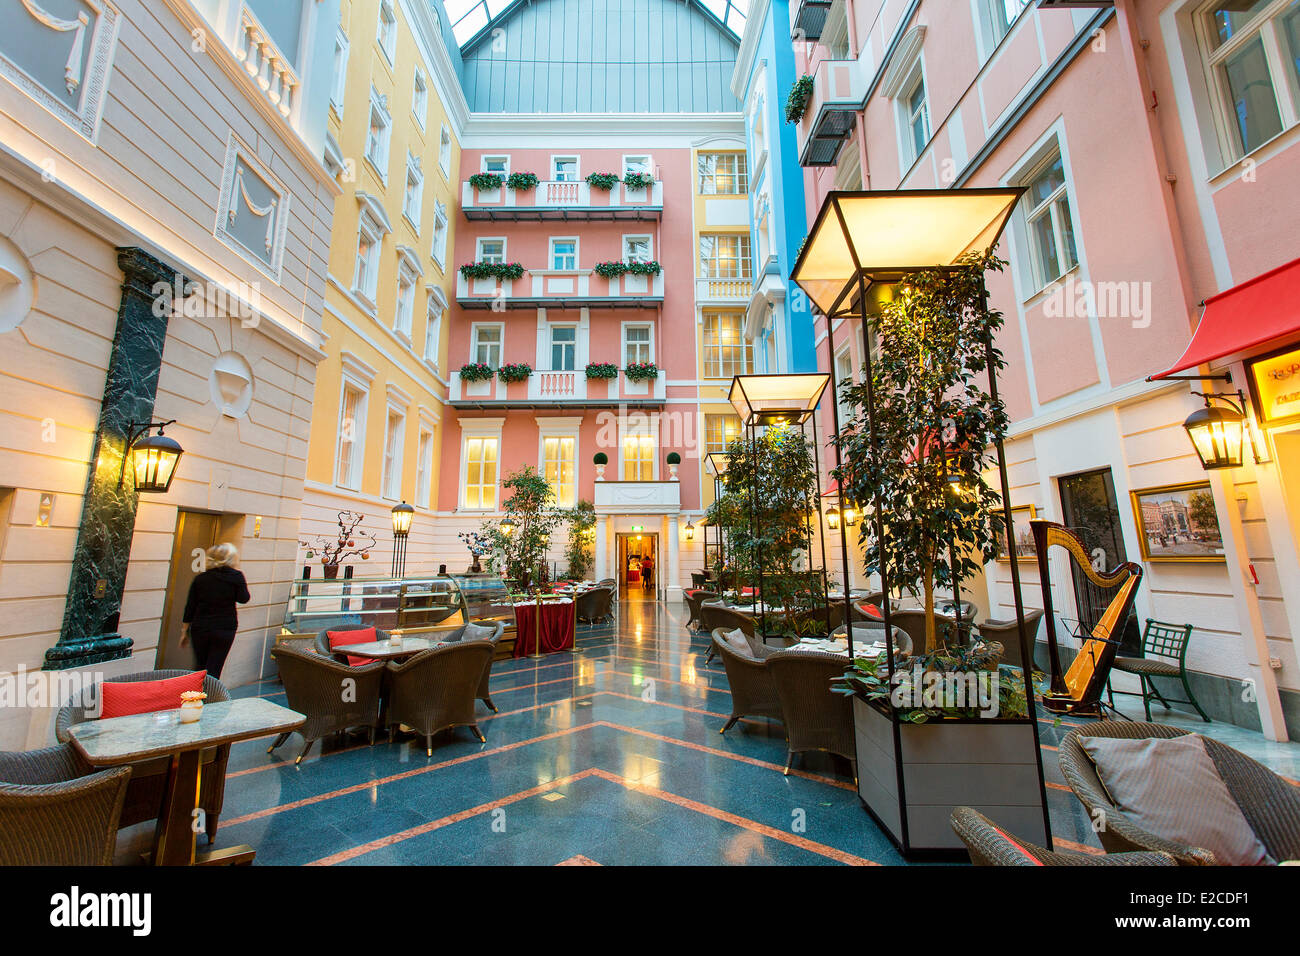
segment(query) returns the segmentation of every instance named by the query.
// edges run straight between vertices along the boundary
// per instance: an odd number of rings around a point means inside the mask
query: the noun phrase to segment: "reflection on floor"
[[[810,753],[798,774],[782,776],[786,747],[780,722],[744,721],[723,737],[717,732],[731,710],[725,675],[719,663],[704,665],[708,637],[687,633],[683,604],[623,600],[616,625],[579,629],[578,652],[493,664],[492,695],[501,712],[479,721],[488,743],[480,744],[463,728],[436,739],[432,759],[407,739],[367,746],[361,736],[331,744],[295,767],[293,742],[268,757],[265,741],[234,745],[217,845],[253,844],[259,864],[522,864],[545,865],[712,864],[897,864],[902,858],[863,810],[853,789],[848,763]],[[1099,847],[1088,820],[1056,769],[1055,743],[1078,722],[1041,722],[1051,816],[1058,847],[1083,849]],[[281,686],[270,680],[234,692],[284,702]]]

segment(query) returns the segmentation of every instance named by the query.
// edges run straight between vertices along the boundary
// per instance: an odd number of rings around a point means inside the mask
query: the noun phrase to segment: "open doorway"
[[[204,569],[203,552],[217,543],[227,542],[241,548],[244,516],[194,511],[179,508],[155,665],[159,669],[192,669],[194,662],[192,649],[179,647],[181,624],[190,585],[199,572]]]
[[[621,599],[632,600],[656,600],[661,578],[658,545],[658,534],[642,532],[617,534],[617,568]]]

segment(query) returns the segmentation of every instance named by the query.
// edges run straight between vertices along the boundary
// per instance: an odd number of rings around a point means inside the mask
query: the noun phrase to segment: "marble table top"
[[[83,757],[93,766],[113,766],[196,749],[204,749],[236,741],[266,736],[296,729],[305,723],[304,715],[260,698],[246,698],[205,704],[200,720],[192,723],[180,723],[180,709],[87,721],[68,728],[73,744]]]
[[[422,651],[443,646],[449,642],[414,636],[404,636],[398,645],[386,640],[356,644],[340,645],[333,648],[334,653],[360,657],[366,657],[380,660],[411,656]]]

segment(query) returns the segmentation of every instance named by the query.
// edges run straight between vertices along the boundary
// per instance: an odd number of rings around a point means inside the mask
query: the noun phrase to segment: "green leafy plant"
[[[489,365],[485,363],[471,363],[461,367],[459,374],[461,380],[467,382],[473,382],[489,380],[494,376],[495,370]]]
[[[868,573],[886,571],[890,584],[919,596],[926,613],[927,647],[936,648],[935,587],[958,591],[962,580],[978,572],[996,553],[996,534],[1002,527],[1000,496],[984,479],[995,467],[991,450],[1006,433],[1007,413],[985,389],[989,353],[996,370],[1004,366],[1000,352],[990,347],[1004,317],[987,306],[982,274],[1004,268],[1002,259],[975,255],[955,271],[929,270],[905,277],[895,298],[867,320],[880,350],[870,373],[875,409],[874,437],[867,413],[867,383],[846,384],[840,395],[853,413],[836,438],[844,465],[832,473],[849,497],[864,503],[879,501],[879,513],[859,525]],[[877,520],[884,526],[884,541],[877,536]]]
[[[787,123],[797,123],[802,119],[814,89],[814,82],[812,76],[804,74],[793,84],[785,105],[785,115]]]
[[[635,260],[626,263],[628,274],[655,276],[661,274],[662,270],[661,264],[655,260]]]
[[[471,175],[468,180],[473,188],[479,191],[491,191],[500,188],[504,181],[502,175],[495,173],[477,173]]]
[[[597,452],[593,457],[593,463],[599,465],[608,465],[608,457],[606,453],[602,452]]]
[[[591,173],[584,178],[590,187],[606,191],[610,191],[620,182],[620,177],[614,173]]]
[[[473,262],[464,264],[459,267],[460,274],[467,279],[479,279],[494,278],[505,281],[517,280],[523,277],[525,270],[523,265],[519,263]]]
[[[658,377],[659,371],[655,363],[633,363],[626,366],[624,370],[624,374],[628,380],[634,382],[655,380]]]
[[[565,556],[568,567],[567,577],[574,580],[586,580],[593,566],[593,540],[595,536],[596,516],[593,503],[580,499],[576,506],[568,512],[568,535]]]
[[[626,263],[619,261],[598,262],[593,266],[593,270],[597,275],[610,279],[619,277],[625,274],[629,271]]]
[[[652,187],[655,181],[653,176],[648,173],[629,173],[623,177],[623,182],[626,187],[630,189],[646,189]]]
[[[539,183],[539,177],[535,174],[531,172],[512,172],[506,180],[506,184],[507,188],[517,191],[526,191],[534,189]]]
[[[509,532],[502,530],[500,522],[490,521],[482,524],[482,532],[490,538],[506,578],[526,590],[531,582],[543,579],[545,556],[550,547],[553,533],[566,519],[565,513],[554,508],[554,492],[550,483],[530,465],[524,465],[518,470],[503,477],[500,483],[505,498],[501,506],[505,513],[502,524],[507,518],[513,527]]]
[[[590,380],[608,380],[617,378],[618,372],[618,366],[612,363],[589,363],[585,368],[585,377]]]
[[[670,465],[680,465],[681,461],[681,457],[679,453],[675,452],[670,452],[666,457],[666,463]]]
[[[508,384],[527,380],[533,373],[532,367],[526,363],[508,363],[500,366],[496,373],[499,380]]]

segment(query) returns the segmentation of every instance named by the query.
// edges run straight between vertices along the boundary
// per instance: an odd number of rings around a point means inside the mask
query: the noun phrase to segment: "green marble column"
[[[129,656],[133,641],[116,632],[137,511],[137,495],[130,475],[119,489],[118,482],[130,424],[152,420],[169,314],[155,315],[155,285],[161,282],[173,287],[179,278],[174,270],[139,248],[118,248],[118,264],[124,274],[116,331],[107,373],[59,642],[45,652],[45,670],[65,669]]]

